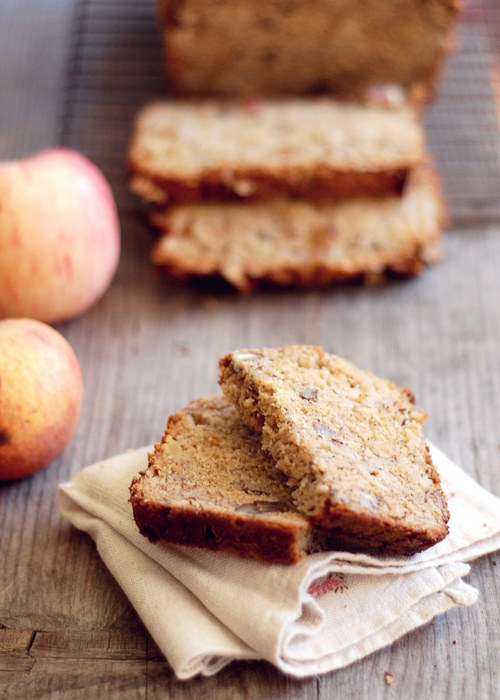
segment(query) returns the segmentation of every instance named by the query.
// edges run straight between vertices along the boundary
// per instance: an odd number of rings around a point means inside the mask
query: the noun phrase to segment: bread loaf
[[[443,61],[453,45],[453,26],[459,5],[458,0],[272,0],[251,3],[245,0],[160,0],[161,31],[170,88],[178,95],[198,95],[256,96],[295,95],[327,92],[339,96],[360,98],[377,85],[394,84],[427,100],[435,91]]]

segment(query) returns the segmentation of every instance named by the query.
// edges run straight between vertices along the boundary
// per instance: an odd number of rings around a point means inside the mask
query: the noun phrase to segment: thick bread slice
[[[281,194],[311,198],[339,198],[401,191],[407,172],[424,157],[424,129],[413,107],[405,105],[394,107],[375,105],[371,106],[343,103],[325,99],[296,99],[262,102],[166,101],[149,104],[139,114],[129,151],[132,188],[147,201],[157,203],[183,201],[269,198]]]
[[[283,348],[234,351],[220,360],[220,383],[225,394],[246,422],[262,432],[262,445],[272,456],[293,487],[295,505],[313,524],[356,544],[389,553],[407,555],[424,549],[443,539],[447,533],[448,512],[438,475],[433,465],[420,427],[426,416],[415,410],[411,392],[359,369],[342,358],[325,353],[319,347],[298,345]]]
[[[270,562],[294,563],[318,546],[308,521],[298,513],[291,502],[289,489],[282,474],[275,467],[270,457],[261,450],[259,435],[241,421],[236,411],[222,396],[196,400],[169,418],[165,434],[150,456],[148,469],[133,480],[130,490],[134,516],[141,533],[153,541],[160,539],[173,543],[227,552]]]
[[[427,97],[432,97],[443,60],[453,44],[451,30],[460,3],[456,0],[296,0],[269,0],[251,3],[245,0],[159,0],[162,36],[165,52],[165,63],[170,85],[177,95],[250,95],[304,94],[324,91],[343,96],[360,97],[375,84],[397,84],[407,91],[417,91]]]
[[[444,211],[439,185],[434,172],[423,166],[413,172],[402,197],[396,196],[361,198],[341,202],[317,203],[301,200],[281,199],[241,204],[230,203],[177,205],[153,216],[153,222],[163,234],[153,249],[152,259],[172,277],[183,280],[215,276],[222,278],[245,294],[265,285],[306,287],[326,285],[359,279],[370,282],[375,281],[384,274],[415,275],[427,264],[440,260],[440,242]]]

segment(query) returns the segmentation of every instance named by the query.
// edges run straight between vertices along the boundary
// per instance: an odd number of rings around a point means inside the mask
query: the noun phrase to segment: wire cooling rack
[[[65,145],[81,149],[96,161],[110,177],[122,209],[131,203],[126,184],[125,155],[135,114],[144,102],[167,93],[167,86],[163,73],[162,54],[154,0],[80,0],[75,14],[61,114],[61,140]],[[457,27],[457,49],[447,61],[437,97],[427,110],[426,121],[429,145],[441,174],[451,219],[454,225],[500,219],[500,0],[468,0]]]

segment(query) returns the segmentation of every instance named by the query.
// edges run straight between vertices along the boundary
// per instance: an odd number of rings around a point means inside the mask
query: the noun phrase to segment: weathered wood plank
[[[30,670],[34,663],[33,659],[29,653],[29,648],[35,634],[30,630],[19,630],[0,628],[0,674],[6,672],[26,672]]]

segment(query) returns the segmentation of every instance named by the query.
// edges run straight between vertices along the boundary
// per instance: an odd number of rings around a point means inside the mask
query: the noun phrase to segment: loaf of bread
[[[152,252],[153,261],[172,277],[179,280],[221,278],[245,294],[267,285],[290,287],[320,286],[352,280],[377,281],[385,274],[415,275],[427,264],[439,260],[443,207],[439,185],[435,175],[429,168],[423,167],[413,171],[402,198],[398,195],[358,198],[331,203],[319,203],[281,198],[253,203],[199,203],[174,206],[154,216],[153,221],[162,233]]]
[[[443,61],[453,44],[453,25],[459,5],[459,0],[270,0],[263,2],[237,0],[159,0],[166,69],[172,90],[179,95],[259,96],[294,95],[328,92],[343,97],[361,97],[379,84],[397,84],[407,91],[428,99],[434,93]]]
[[[235,409],[221,396],[196,400],[169,418],[167,428],[162,440],[150,455],[148,468],[133,480],[130,490],[134,516],[141,533],[153,541],[160,539],[168,542],[226,552],[276,563],[294,563],[319,546],[320,537],[314,533],[307,520],[297,512],[292,502],[285,478],[276,468],[271,458],[261,450],[260,436],[240,420]]]
[[[268,198],[280,195],[302,197],[318,200],[400,192],[408,172],[423,159],[425,142],[423,128],[415,109],[405,103],[394,107],[376,104],[362,105],[339,102],[328,98],[312,99],[231,102],[211,101],[161,101],[145,106],[138,116],[129,151],[129,162],[132,189],[146,201],[158,204],[214,200]]]
[[[296,507],[311,523],[343,538],[351,544],[393,554],[408,555],[422,550],[442,540],[447,534],[448,511],[438,475],[433,465],[421,428],[426,416],[416,410],[411,392],[359,368],[341,358],[324,352],[316,346],[294,346],[233,351],[220,360],[220,384],[229,402],[235,406],[243,420],[261,433],[263,448],[274,458],[277,468],[289,478]]]

